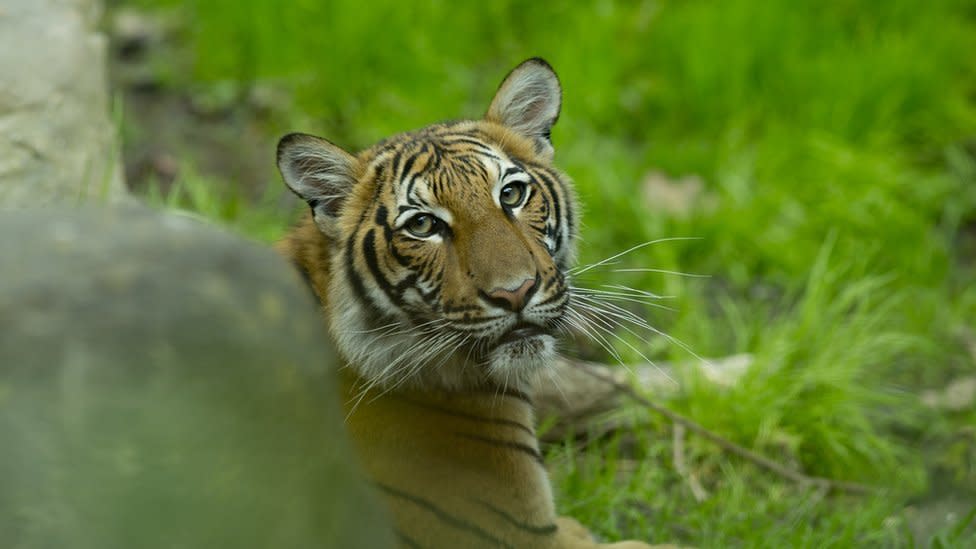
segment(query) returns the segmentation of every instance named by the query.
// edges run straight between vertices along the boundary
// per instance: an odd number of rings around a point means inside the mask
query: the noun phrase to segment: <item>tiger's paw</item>
[[[619,542],[599,545],[599,547],[609,549],[692,549],[694,548],[670,544],[650,544],[643,542],[630,540]]]
[[[669,544],[653,545],[638,541],[626,541],[604,544],[596,542],[589,530],[573,518],[567,517],[558,517],[556,521],[562,542],[558,547],[570,549],[594,549],[598,548],[613,549],[680,549],[679,546]]]

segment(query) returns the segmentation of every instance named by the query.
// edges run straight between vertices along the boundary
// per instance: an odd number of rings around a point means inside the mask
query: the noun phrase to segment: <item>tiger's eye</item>
[[[439,220],[435,217],[429,214],[421,214],[413,216],[406,224],[406,229],[415,236],[420,237],[427,237],[433,235],[439,228]]]
[[[511,208],[517,207],[522,204],[526,194],[526,184],[522,182],[514,182],[506,185],[500,190],[499,200],[502,205]]]

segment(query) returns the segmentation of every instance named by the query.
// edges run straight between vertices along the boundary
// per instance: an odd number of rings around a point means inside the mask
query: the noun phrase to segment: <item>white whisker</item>
[[[677,271],[663,269],[647,268],[622,268],[620,269],[614,269],[610,272],[643,272],[667,274],[692,278],[711,278],[711,275],[703,274],[688,273]]]
[[[616,290],[620,295],[635,296],[641,296],[653,299],[663,300],[668,299],[675,299],[677,296],[667,296],[658,294],[644,290],[641,290],[617,284],[606,284],[601,286],[601,288],[608,288],[612,290]],[[607,291],[597,289],[596,292],[602,292]]]
[[[571,292],[572,296],[577,299],[591,298],[599,298],[599,302],[604,303],[608,300],[624,302],[629,302],[665,310],[672,312],[676,312],[676,309],[637,297],[609,292],[581,292],[574,288]]]
[[[643,342],[647,344],[647,341],[618,321],[601,315],[594,314],[593,319],[601,323],[598,327],[602,328],[605,333],[623,344],[636,353],[646,362],[656,368],[672,382],[678,383],[672,378],[652,360],[631,343],[619,335],[614,331],[614,327],[620,328],[635,336]],[[629,367],[620,360],[618,355],[617,359],[632,375],[634,372]]]
[[[639,244],[596,263],[571,269],[568,273],[570,277],[576,277],[586,272],[595,268],[607,265],[611,261],[615,260],[620,257],[642,248],[659,243],[674,241],[693,240],[700,240],[700,237],[669,237],[650,241]]]
[[[598,332],[594,331],[596,329],[587,318],[577,311],[571,308],[566,312],[571,316],[567,316],[568,321],[583,334],[600,345],[606,351],[622,366],[626,367],[621,357],[611,343]]]
[[[401,326],[401,322],[395,321],[390,323],[376,328],[365,330],[350,330],[349,333],[356,334],[366,334],[379,332],[387,330],[393,327]]]

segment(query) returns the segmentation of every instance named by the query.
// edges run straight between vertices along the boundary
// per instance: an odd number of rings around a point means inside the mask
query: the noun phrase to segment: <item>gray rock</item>
[[[392,535],[350,457],[332,376],[336,361],[325,341],[321,320],[312,298],[292,269],[271,251],[186,218],[137,209],[52,209],[0,212],[0,538],[0,548],[77,548],[306,547],[369,548],[391,546]]]
[[[920,398],[925,405],[931,408],[956,412],[961,412],[973,409],[976,404],[976,376],[963,376],[952,380],[942,390],[926,390],[922,392]]]
[[[109,103],[106,73],[106,39],[93,29],[100,12],[99,0],[4,0],[0,5],[0,206],[22,206],[61,202],[75,203],[83,199],[124,200],[125,192],[113,124],[108,113]]]

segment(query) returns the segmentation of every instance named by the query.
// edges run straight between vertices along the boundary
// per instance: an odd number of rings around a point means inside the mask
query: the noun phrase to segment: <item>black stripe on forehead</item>
[[[424,203],[423,199],[415,195],[414,190],[415,185],[417,181],[420,177],[421,173],[415,173],[409,177],[406,187],[404,191],[404,195],[408,203],[415,204],[415,200],[417,202]]]
[[[485,155],[467,150],[461,153],[441,150],[442,154],[435,164],[433,151],[438,149],[432,145],[429,149],[430,154],[424,166],[414,167],[413,173],[404,172],[399,182],[403,199],[410,205],[416,207],[430,207],[428,200],[417,192],[417,185],[420,181],[426,185],[426,189],[439,204],[454,193],[461,192],[491,183],[490,173],[484,161]],[[404,207],[400,205],[400,212],[404,211]]]
[[[391,178],[395,179],[398,175],[400,166],[402,162],[404,152],[402,148],[398,148],[393,155],[391,163]]]
[[[483,161],[483,157],[476,154],[460,154],[449,157],[450,161],[445,163],[445,167],[450,166],[452,172],[461,177],[472,177],[481,178],[486,181],[489,179],[488,171]]]
[[[417,159],[419,152],[415,151],[408,155],[405,161],[402,169],[399,173],[395,173],[394,178],[398,181],[402,181],[406,175],[410,173]]]
[[[417,205],[416,201],[411,199],[414,195],[414,186],[419,178],[432,167],[440,163],[440,152],[428,142],[410,141],[400,141],[389,143],[391,156],[388,161],[390,166],[389,175],[389,181],[377,181],[377,188],[374,197],[374,203],[381,203],[381,188],[390,183],[394,186],[393,191],[398,194],[399,188],[406,182],[406,187],[403,191],[409,202]]]
[[[473,147],[479,153],[488,155],[493,157],[497,157],[493,148],[487,143],[466,135],[449,135],[439,140],[444,147],[454,151],[459,150],[467,150]]]

